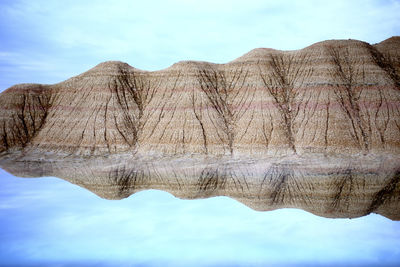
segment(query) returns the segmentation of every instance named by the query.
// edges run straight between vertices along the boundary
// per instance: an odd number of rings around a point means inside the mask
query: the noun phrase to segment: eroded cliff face
[[[215,155],[243,154],[282,155],[310,153],[400,153],[400,118],[399,55],[400,37],[394,37],[373,46],[364,42],[353,40],[324,41],[296,51],[281,51],[270,49],[256,49],[233,61],[226,64],[187,61],[179,62],[164,70],[152,72],[140,71],[122,62],[105,62],[80,75],[55,85],[17,85],[1,94],[0,133],[0,151],[25,147],[84,155],[102,155],[129,151],[135,153],[158,153],[168,155],[198,154]]]
[[[400,37],[393,37],[376,45],[354,40],[340,40],[324,41],[296,51],[283,51],[261,48],[255,49],[233,61],[223,64],[189,61],[179,62],[166,69],[152,72],[139,70],[121,62],[105,62],[78,76],[54,85],[25,84],[13,86],[0,95],[0,166],[18,176],[56,176],[86,188],[104,198],[120,199],[144,189],[162,189],[182,198],[198,198],[222,195],[234,198],[257,210],[268,210],[286,207],[300,208],[325,217],[356,217],[375,212],[397,221],[400,217]]]
[[[27,146],[36,135],[42,127],[46,119],[49,106],[49,101],[51,94],[51,89],[46,86],[33,84],[24,84],[11,87],[0,95],[0,105],[1,109],[0,122],[0,139],[0,151],[16,150],[21,150]]]

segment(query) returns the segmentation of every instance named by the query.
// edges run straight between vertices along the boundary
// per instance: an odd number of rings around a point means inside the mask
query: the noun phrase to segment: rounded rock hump
[[[202,69],[212,68],[218,66],[219,64],[212,63],[204,61],[184,60],[186,61],[180,61],[161,71],[180,71],[184,72]]]
[[[271,54],[276,54],[282,52],[281,50],[278,50],[270,48],[257,48],[252,50],[240,57],[228,63],[239,63],[252,62],[256,62],[265,60],[269,58]]]
[[[93,89],[100,90],[108,90],[108,87],[116,82],[120,84],[122,80],[127,80],[125,78],[133,75],[137,73],[146,73],[146,72],[135,68],[126,63],[119,61],[106,61],[99,64],[85,72],[69,79],[58,84],[58,87],[62,93],[63,89],[74,90],[89,90]]]
[[[54,91],[52,107],[49,113],[51,118],[46,121],[52,127],[44,127],[31,143],[36,146],[49,150],[60,152],[76,153],[82,155],[101,155],[107,153],[114,153],[133,149],[137,139],[138,118],[142,113],[141,93],[143,86],[148,83],[145,77],[147,72],[138,70],[125,63],[118,61],[108,61],[99,64],[88,71],[56,85]]]
[[[326,40],[315,43],[302,49],[302,50],[311,48],[315,48],[327,46],[333,46],[337,47],[346,46],[346,47],[351,46],[367,46],[371,45],[366,42],[358,40],[352,39],[332,39],[330,40]]]
[[[379,43],[374,45],[375,48],[380,52],[384,62],[387,68],[391,69],[392,74],[392,78],[397,81],[397,82],[400,86],[400,38],[399,36],[395,36],[388,39]]]
[[[122,73],[128,73],[132,71],[141,71],[137,69],[124,62],[118,61],[106,61],[97,65],[91,69],[81,75],[94,75],[92,74],[99,75],[105,75],[110,76],[119,75]]]
[[[321,58],[325,57],[327,59],[331,57],[333,52],[342,54],[345,53],[350,53],[350,57],[356,57],[359,59],[366,57],[366,58],[370,57],[370,50],[374,48],[369,44],[369,43],[357,40],[350,39],[346,40],[342,39],[337,40],[336,38],[332,40],[327,40],[315,43],[302,49],[297,51],[302,53],[312,55],[313,59]]]
[[[398,50],[400,46],[400,36],[394,36],[374,45],[376,47],[379,49],[386,50]]]

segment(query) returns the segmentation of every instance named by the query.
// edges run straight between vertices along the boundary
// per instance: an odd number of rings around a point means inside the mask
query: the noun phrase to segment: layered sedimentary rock
[[[256,49],[227,64],[217,64],[189,61],[179,62],[166,69],[152,72],[138,70],[122,62],[105,62],[82,74],[55,85],[18,85],[10,88],[0,95],[0,151],[16,148],[28,147],[85,155],[100,155],[130,151],[137,153],[160,153],[170,155],[193,153],[213,155],[237,154],[286,154],[311,152],[338,153],[400,152],[400,134],[399,55],[400,37],[394,37],[374,46],[364,42],[353,40],[324,41],[296,51],[281,51],[270,49]]]
[[[0,95],[0,150],[3,168],[17,171],[14,166],[32,165],[44,175],[54,175],[88,188],[103,197],[112,198],[126,197],[140,189],[157,188],[172,192],[177,196],[189,198],[217,195],[226,195],[236,198],[252,207],[265,210],[288,206],[302,208],[324,216],[355,217],[374,211],[399,220],[400,122],[400,37],[393,37],[373,46],[358,40],[333,40],[317,43],[300,50],[287,51],[259,48],[225,64],[191,61],[179,62],[164,70],[150,72],[136,69],[125,63],[112,61],[102,63],[82,74],[55,85],[22,84],[11,87]],[[92,165],[72,165],[67,160],[102,161],[106,157],[117,157],[124,162],[104,163],[109,168],[99,174]],[[77,174],[65,175],[59,157],[66,157],[64,169],[73,168]],[[138,177],[145,177],[145,186],[137,186]]]

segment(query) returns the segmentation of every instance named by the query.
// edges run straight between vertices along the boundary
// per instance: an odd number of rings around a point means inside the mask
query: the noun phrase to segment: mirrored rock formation
[[[299,208],[320,216],[336,218],[352,218],[366,215],[372,212],[377,213],[394,220],[400,220],[400,174],[399,157],[385,156],[373,157],[369,156],[332,158],[321,156],[308,157],[293,156],[289,157],[241,158],[226,157],[212,158],[200,156],[182,157],[139,157],[128,154],[108,158],[102,157],[83,158],[74,156],[61,157],[56,155],[47,156],[36,161],[31,161],[32,155],[9,154],[0,159],[0,166],[17,177],[29,177],[55,176],[87,189],[99,196],[108,199],[119,199],[128,197],[138,191],[149,189],[157,189],[169,192],[177,197],[187,199],[205,198],[216,196],[229,196],[256,210],[264,211],[282,208]]]

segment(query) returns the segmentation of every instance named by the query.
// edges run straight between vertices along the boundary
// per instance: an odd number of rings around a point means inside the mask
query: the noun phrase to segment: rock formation
[[[265,210],[274,198],[271,208],[294,206],[309,210],[319,205],[320,197],[330,199],[343,211],[333,216],[350,216],[350,209],[357,217],[370,212],[379,212],[399,220],[400,156],[400,37],[393,37],[375,45],[355,40],[336,40],[324,41],[296,51],[283,51],[262,48],[256,49],[226,64],[190,61],[179,62],[164,70],[150,72],[136,69],[125,63],[112,61],[102,63],[82,74],[55,85],[24,84],[13,86],[0,94],[0,147],[3,168],[33,161],[39,167],[54,165],[52,157],[81,158],[85,161],[128,154],[121,167],[107,169],[106,173],[117,173],[93,176],[67,176],[61,172],[41,171],[46,175],[61,177],[85,187],[95,181],[95,185],[91,185],[99,195],[110,198],[127,197],[139,187],[131,185],[139,174],[146,176],[148,188],[159,188],[183,197],[194,197],[190,188],[205,188],[199,196],[228,195]],[[127,186],[117,195],[114,184],[122,178]],[[180,186],[172,186],[171,177],[178,177]],[[347,211],[343,206],[342,194],[346,194]],[[253,193],[238,195],[245,187]],[[121,175],[121,168],[135,175]],[[168,186],[156,186],[157,180]],[[352,203],[362,202],[363,209]],[[313,213],[328,215],[326,210]],[[311,163],[319,165],[317,172],[314,168]],[[277,199],[282,199],[279,205],[275,203]]]

